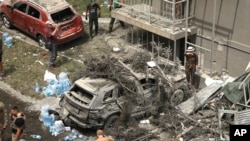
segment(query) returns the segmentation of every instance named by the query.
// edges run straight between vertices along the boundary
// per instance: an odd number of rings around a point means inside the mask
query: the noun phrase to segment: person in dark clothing
[[[45,45],[48,50],[49,50],[50,54],[49,67],[50,69],[54,69],[55,67],[55,63],[57,56],[57,46],[58,46],[55,40],[55,37],[59,29],[59,25],[55,24],[54,26],[50,21],[46,21],[47,28],[45,29],[46,37],[46,41]]]
[[[24,129],[25,125],[25,121],[23,117],[21,116],[19,116],[15,118],[14,121],[12,128],[12,141],[17,141],[19,140],[22,133]]]
[[[195,48],[191,46],[189,46],[184,55],[185,55],[186,59],[185,70],[187,81],[193,85],[194,87],[195,85],[195,77],[194,73],[198,70],[198,57],[194,51],[195,51]]]
[[[113,9],[121,8],[122,6],[116,2],[124,3],[123,2],[123,0],[110,0],[110,8],[109,6],[110,11]],[[115,23],[115,18],[111,17],[111,19],[109,25],[109,29],[108,33],[112,32],[114,21]],[[119,21],[122,28],[125,28],[124,22],[123,21]]]
[[[15,107],[11,108],[11,111],[9,117],[11,122],[12,134],[12,141],[17,141],[19,140],[22,133],[25,127],[25,121],[26,117],[23,112],[19,111],[19,108],[17,106],[13,106]]]
[[[101,15],[101,9],[99,5],[99,4],[96,3],[95,0],[91,0],[91,2],[87,5],[86,10],[86,20],[88,20],[88,12],[89,14],[89,27],[90,37],[93,38],[93,24],[95,24],[95,35],[98,35],[98,17],[102,16]]]

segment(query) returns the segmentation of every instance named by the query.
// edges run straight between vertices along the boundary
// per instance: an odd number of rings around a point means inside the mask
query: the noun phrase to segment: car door
[[[38,10],[31,6],[30,7],[29,5],[27,14],[26,19],[26,25],[25,25],[28,33],[33,36],[35,36],[39,29],[41,29],[41,15],[39,11],[40,10]]]
[[[141,85],[140,85],[142,90],[144,101],[145,107],[151,107],[151,106],[153,103],[154,102],[159,100],[159,91],[158,93],[157,88],[156,81],[153,79],[147,79],[149,80],[144,79],[146,80],[141,80]]]
[[[123,88],[119,86],[120,87],[116,87],[115,90],[115,95],[117,98],[116,99],[117,103],[121,110],[122,109],[126,106],[127,99],[126,96],[124,92],[124,89]]]
[[[27,16],[26,13],[27,8],[27,4],[22,2],[19,2],[17,3],[13,6],[12,17],[11,17],[13,25],[14,25],[18,28],[24,31],[26,31],[25,28],[25,17]]]

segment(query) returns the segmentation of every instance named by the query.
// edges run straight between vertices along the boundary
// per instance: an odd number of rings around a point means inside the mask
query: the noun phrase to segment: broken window
[[[74,18],[74,13],[70,7],[69,7],[65,9],[55,13],[51,14],[51,17],[55,23],[58,23],[66,21],[72,18],[73,16]]]
[[[103,102],[107,102],[113,99],[113,90],[106,92],[103,99]]]
[[[18,3],[14,5],[14,8],[24,13],[25,13],[27,5],[28,4],[22,3]]]
[[[122,96],[124,96],[124,89],[121,87],[119,87],[118,90],[118,98]]]
[[[29,15],[38,19],[40,18],[40,14],[39,11],[34,8],[30,6],[29,5],[28,15]]]
[[[80,102],[82,104],[86,104],[86,105],[90,104],[93,98],[93,95],[89,93],[83,89],[81,88],[77,85],[75,85],[71,90],[69,94],[72,98],[73,97],[74,100]]]

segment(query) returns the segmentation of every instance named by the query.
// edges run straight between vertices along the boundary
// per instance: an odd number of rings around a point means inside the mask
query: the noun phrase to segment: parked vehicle
[[[58,33],[55,39],[58,44],[61,44],[70,41],[83,35],[84,28],[81,16],[73,9],[71,5],[64,0],[35,0],[37,1],[29,0],[15,0],[13,3],[12,0],[4,0],[0,5],[0,13],[4,24],[6,28],[12,28],[13,26],[21,30],[35,38],[38,42],[40,46],[44,46],[45,40],[45,35],[46,21],[50,21],[54,24],[58,24],[60,28]]]

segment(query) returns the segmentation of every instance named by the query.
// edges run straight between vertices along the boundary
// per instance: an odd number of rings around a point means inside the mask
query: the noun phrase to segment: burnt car
[[[104,78],[82,78],[76,81],[75,82],[68,91],[66,91],[60,102],[61,109],[59,113],[62,120],[68,125],[75,125],[79,126],[83,128],[101,128],[108,129],[112,127],[122,113],[126,110],[130,117],[136,117],[144,115],[149,115],[158,110],[162,107],[163,103],[166,99],[165,94],[158,89],[158,82],[153,76],[149,77],[142,75],[139,79],[134,77],[129,77],[128,79],[130,84],[135,86],[129,95],[125,94],[124,88],[120,83]],[[180,95],[184,93],[186,87],[176,86],[176,91],[173,93],[174,99]]]
[[[99,78],[97,79],[83,78],[76,81],[69,90],[65,93],[60,102],[61,109],[59,113],[61,118],[67,124],[76,124],[83,128],[107,128],[112,126],[112,125],[118,118],[124,108],[124,104],[127,100],[127,96],[124,94],[124,90],[122,86],[115,82],[107,79],[103,79]],[[139,81],[135,79],[131,79],[131,81],[136,86],[136,90],[134,90],[137,94],[133,101],[133,107],[130,112],[132,117],[137,116],[147,113],[155,100],[159,95],[155,88],[155,81],[152,79],[143,84]],[[143,79],[140,81],[144,81]]]
[[[59,25],[59,29],[58,33],[55,37],[55,41],[59,44],[62,44],[66,42],[70,41],[83,35],[84,27],[81,16],[74,10],[72,6],[64,0],[24,0],[3,0],[0,6],[0,14],[4,24],[6,28],[12,28],[13,26],[19,29],[35,38],[38,42],[40,46],[44,46],[45,42],[46,28],[46,21],[50,21],[51,23]]]

